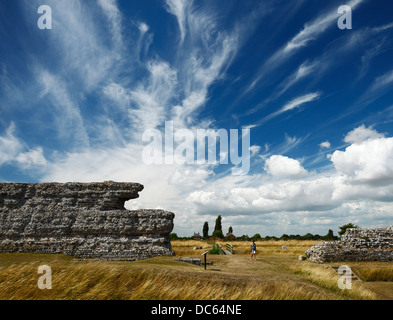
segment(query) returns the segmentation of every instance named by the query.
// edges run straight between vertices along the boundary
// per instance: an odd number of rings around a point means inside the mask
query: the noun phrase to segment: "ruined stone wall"
[[[352,261],[393,261],[393,226],[386,228],[377,228],[369,229],[363,228],[347,229],[346,232],[339,241],[331,241],[318,244],[307,250],[305,254],[309,260],[322,263],[327,262]]]
[[[62,253],[73,256],[78,259],[120,260],[139,260],[162,255],[169,256],[173,255],[170,242],[169,235],[173,228],[174,214],[163,210],[147,210],[129,211],[124,208],[125,201],[139,197],[139,192],[143,190],[143,186],[136,183],[127,183],[106,182],[102,183],[70,183],[16,184],[0,183],[0,252],[17,252],[48,253],[53,254]]]

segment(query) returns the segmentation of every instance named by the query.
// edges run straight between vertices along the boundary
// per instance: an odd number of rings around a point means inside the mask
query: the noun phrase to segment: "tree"
[[[334,235],[333,230],[329,229],[328,233],[324,238],[327,240],[334,240]]]
[[[257,241],[255,240],[260,240],[261,239],[261,235],[258,233],[254,235],[251,239]]]
[[[222,230],[215,230],[213,233],[213,237],[220,238],[224,238],[224,236],[222,232]]]
[[[359,228],[358,226],[351,223],[347,223],[349,224],[344,225],[338,228],[341,230],[337,233],[341,236],[345,234],[343,233],[345,233],[347,229],[352,228]]]
[[[221,225],[222,218],[220,214],[216,220],[215,227],[213,234],[214,237],[223,238],[224,236],[222,230],[222,223]]]
[[[178,238],[177,234],[176,233],[172,233],[169,235],[170,239],[171,240],[177,240]]]
[[[310,233],[305,234],[307,235],[302,236],[302,239],[305,240],[314,240],[314,235]]]
[[[280,240],[284,240],[285,241],[289,240],[289,236],[287,234],[283,234],[280,239]]]
[[[242,241],[249,241],[249,239],[250,239],[248,235],[243,235],[239,238],[237,239],[240,239]]]
[[[203,226],[203,238],[207,239],[208,237],[209,227],[208,222],[205,222]]]
[[[228,230],[228,233],[232,233],[233,235],[233,229],[231,225]]]

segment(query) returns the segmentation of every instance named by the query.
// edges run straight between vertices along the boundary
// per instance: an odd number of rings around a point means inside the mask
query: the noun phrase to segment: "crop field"
[[[206,271],[204,267],[174,260],[180,257],[202,258],[200,254],[212,248],[212,243],[200,241],[171,241],[176,257],[158,257],[142,261],[128,262],[96,261],[74,261],[72,257],[61,255],[23,254],[0,254],[0,300],[43,300],[47,299],[64,300],[217,300],[334,300],[344,299],[357,300],[393,299],[393,262],[351,262],[319,264],[308,261],[299,261],[298,257],[318,241],[265,241],[257,242],[257,261],[251,261],[249,251],[250,242],[231,241],[235,251],[234,255],[208,255],[206,259],[214,264],[208,265]],[[350,267],[362,281],[353,281],[351,289],[339,289],[338,282],[340,276],[331,268],[346,265]],[[37,271],[40,265],[50,266],[52,273],[52,289],[38,289],[37,282],[40,276]],[[221,242],[222,247],[227,243]]]

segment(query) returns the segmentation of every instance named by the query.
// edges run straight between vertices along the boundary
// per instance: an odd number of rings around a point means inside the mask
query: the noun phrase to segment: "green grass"
[[[211,251],[210,249],[208,253],[210,254],[219,255],[221,251],[219,246],[215,244],[213,244],[212,247]]]

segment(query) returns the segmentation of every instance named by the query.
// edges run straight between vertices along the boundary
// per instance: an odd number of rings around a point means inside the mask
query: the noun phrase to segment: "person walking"
[[[256,247],[255,240],[253,240],[253,243],[251,245],[251,260],[252,262],[254,256],[255,260],[256,262]]]

